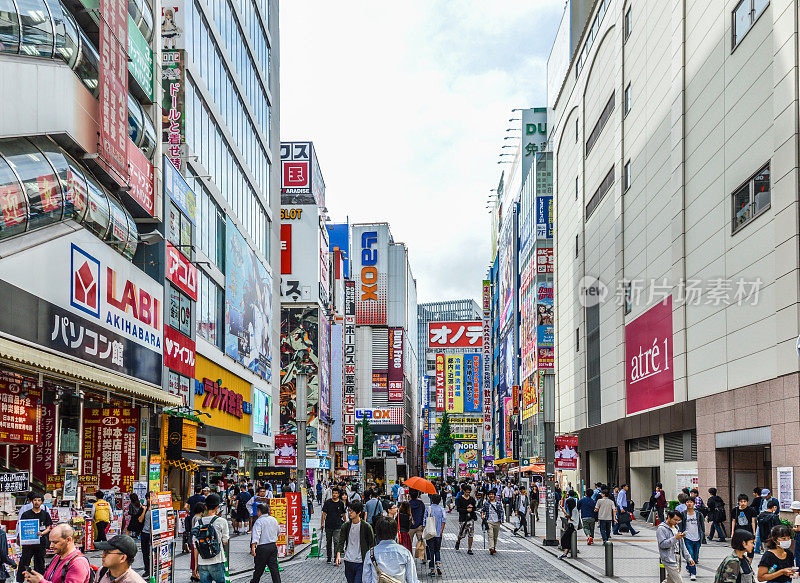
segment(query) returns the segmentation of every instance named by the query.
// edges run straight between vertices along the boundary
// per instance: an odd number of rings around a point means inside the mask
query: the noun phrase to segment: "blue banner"
[[[464,355],[464,412],[482,412],[482,384],[481,380],[482,374],[482,355],[473,353]]]
[[[551,194],[546,196],[538,196],[536,199],[536,239],[549,239],[553,238],[553,211],[552,213],[553,197]]]

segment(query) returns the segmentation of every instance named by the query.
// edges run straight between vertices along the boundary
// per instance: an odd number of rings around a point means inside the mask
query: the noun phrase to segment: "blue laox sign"
[[[552,194],[547,196],[538,196],[536,199],[536,239],[548,239],[553,238],[553,208],[552,210],[553,198]]]

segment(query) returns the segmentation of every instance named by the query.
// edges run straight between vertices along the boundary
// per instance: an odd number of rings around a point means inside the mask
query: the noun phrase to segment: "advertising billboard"
[[[448,413],[464,413],[463,369],[463,355],[451,355],[449,354],[445,356],[445,411]]]
[[[555,437],[555,469],[577,469],[578,459],[578,435],[561,435]]]
[[[296,434],[284,434],[282,433],[275,436],[275,466],[282,467],[293,467],[296,465],[297,451],[297,438]]]
[[[404,395],[403,389],[404,351],[404,333],[403,328],[389,328],[388,333],[389,344],[388,351],[388,400],[391,402],[402,402]]]
[[[180,290],[187,294],[192,300],[197,301],[198,283],[198,274],[196,266],[168,241],[165,241],[167,258],[167,268],[166,273],[167,279],[177,286]]]
[[[476,349],[481,346],[483,331],[483,325],[481,321],[457,321],[453,322],[432,322],[428,324],[428,347],[436,349],[441,348],[472,348]]]
[[[524,380],[521,388],[522,392],[522,404],[521,417],[523,421],[534,416],[538,411],[538,392],[536,383],[537,379],[537,375],[534,375]]]
[[[536,339],[538,347],[545,347],[552,348],[554,340],[553,292],[553,283],[541,283],[537,285],[536,308]]]
[[[343,335],[343,357],[342,414],[343,436],[345,445],[353,445],[355,441],[355,401],[356,397],[355,374],[355,354],[356,350],[355,341],[355,297],[356,293],[355,282],[351,280],[346,280],[344,290],[344,311],[345,317]]]
[[[327,243],[322,237],[327,237],[326,232],[320,228],[319,208],[315,205],[294,205],[281,208],[281,299],[282,303],[328,301],[327,283],[322,278],[323,272],[327,273],[328,250]]]
[[[356,409],[356,424],[360,423],[364,418],[372,425],[404,425],[404,406],[394,406],[392,407],[376,408],[360,408]]]
[[[463,356],[464,366],[464,412],[482,412],[483,403],[482,400],[482,386],[481,382],[482,370],[481,364],[482,360],[481,354],[475,353],[468,353]]]
[[[86,230],[82,229],[21,251],[0,260],[0,302],[15,309],[0,310],[0,330],[32,343],[159,386],[162,378],[163,328],[163,290],[161,286],[118,253]]]
[[[139,409],[131,407],[104,407],[84,409],[83,434],[83,448],[82,453],[84,474],[92,474],[99,475],[99,489],[106,490],[117,488],[121,493],[131,492],[137,472],[138,435],[139,427]]]
[[[190,189],[189,185],[177,169],[181,166],[175,166],[170,162],[171,158],[164,156],[164,191],[167,196],[194,225],[196,210],[196,200],[194,192]]]
[[[281,205],[315,205],[319,207],[325,206],[325,186],[312,142],[281,142]]]
[[[351,256],[353,278],[356,282],[356,325],[370,325],[379,326],[387,324],[388,272],[388,248],[390,236],[387,224],[352,225],[352,240],[354,249]]]
[[[513,435],[512,419],[513,413],[513,401],[512,397],[504,397],[503,402],[503,417],[504,425],[503,442],[505,454],[505,458],[513,457],[512,447]]]
[[[170,326],[164,326],[164,347],[163,351],[164,365],[168,368],[188,377],[193,378],[195,374],[195,342]]]
[[[229,216],[227,222],[225,317],[225,353],[267,381],[271,380],[272,338],[272,277],[236,227]]]
[[[536,272],[539,274],[552,274],[554,265],[553,254],[553,247],[541,247],[536,249]]]
[[[445,411],[445,354],[437,354],[435,358],[435,377],[436,399],[436,411]]]
[[[513,239],[513,214],[506,211],[501,228],[498,253],[499,257],[498,285],[499,291],[498,308],[500,317],[499,322],[500,329],[504,331],[510,322],[512,315],[514,282]]]
[[[162,104],[162,141],[165,145],[165,155],[176,169],[182,169],[181,145],[185,142],[185,72],[186,67],[184,50],[166,50],[162,51],[162,87],[163,91]]]
[[[536,201],[536,239],[553,239],[553,195],[547,195],[545,196],[537,196]]]
[[[304,370],[307,375],[307,447],[314,450],[317,445],[317,434],[319,423],[320,378],[319,363],[319,309],[316,305],[308,307],[281,307],[281,371],[280,400],[280,432],[286,434],[295,434],[297,430],[296,417],[297,396],[296,385],[298,372]]]
[[[322,416],[326,418],[330,416],[331,386],[331,325],[324,312],[320,311],[319,315],[320,317],[319,329],[320,337],[319,341],[320,371],[319,408],[321,412]]]
[[[492,336],[491,317],[491,282],[484,279],[482,293],[483,325],[483,341],[482,345],[483,355],[483,369],[482,373],[483,377],[483,440],[487,442],[491,441],[492,431],[492,393],[491,389],[492,385],[491,371],[492,349],[491,340]]]
[[[520,378],[527,378],[536,368],[536,327],[535,304],[536,293],[535,276],[535,260],[529,260],[522,271],[519,296],[520,308]]]
[[[528,173],[531,167],[535,162],[537,153],[545,150],[547,143],[547,108],[534,108],[522,109],[521,113],[522,129],[522,161],[521,166],[522,172],[521,176],[523,181],[528,177]]]
[[[257,388],[253,387],[251,392],[253,433],[267,436],[271,436],[270,421],[270,411],[271,407],[270,396],[265,392]]]
[[[124,187],[128,185],[128,53],[128,6],[125,0],[99,0],[99,52],[101,56],[99,63],[99,103],[100,127],[98,152],[101,159],[110,170],[112,175],[119,185]]]
[[[665,301],[660,302],[625,326],[626,378],[626,409],[628,415],[674,402],[673,371],[673,343],[672,298],[670,294]]]

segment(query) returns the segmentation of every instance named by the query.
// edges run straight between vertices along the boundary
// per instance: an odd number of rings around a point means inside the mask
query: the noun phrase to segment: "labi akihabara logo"
[[[99,289],[100,275],[100,262],[74,244],[71,245],[71,282],[70,305],[96,318],[100,318],[100,293]]]
[[[585,276],[580,280],[579,287],[579,302],[584,307],[592,307],[604,302],[608,296],[609,292],[608,288],[599,278],[592,276]]]

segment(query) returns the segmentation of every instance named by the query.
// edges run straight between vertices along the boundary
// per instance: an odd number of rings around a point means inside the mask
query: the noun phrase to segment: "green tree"
[[[449,417],[445,411],[442,418],[442,421],[437,432],[435,444],[429,451],[427,460],[435,466],[442,468],[444,478],[445,477],[444,466],[452,464],[454,453],[454,442],[450,428]]]

